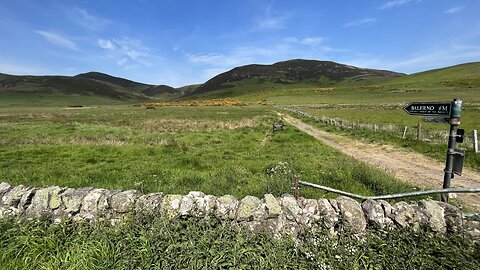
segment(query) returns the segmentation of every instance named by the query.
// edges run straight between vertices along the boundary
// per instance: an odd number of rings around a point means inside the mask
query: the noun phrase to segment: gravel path
[[[445,164],[415,152],[410,152],[388,145],[378,145],[362,142],[345,137],[320,130],[314,127],[288,115],[278,113],[285,121],[319,140],[323,143],[337,149],[346,154],[366,163],[393,174],[398,179],[419,187],[427,189],[437,189],[442,187],[444,171]],[[480,173],[464,168],[462,176],[455,176],[451,184],[451,188],[476,188],[480,187]],[[458,199],[474,211],[480,212],[480,194],[458,194]]]

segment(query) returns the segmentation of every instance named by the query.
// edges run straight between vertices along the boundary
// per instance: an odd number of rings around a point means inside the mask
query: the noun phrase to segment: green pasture
[[[38,186],[53,185],[76,187],[88,186],[118,189],[136,189],[146,192],[185,193],[194,190],[216,195],[231,194],[240,198],[246,195],[263,196],[266,192],[278,195],[291,192],[292,181],[295,174],[305,180],[363,194],[378,194],[410,190],[410,186],[397,182],[393,176],[358,162],[326,146],[292,127],[280,132],[272,133],[271,124],[280,121],[275,113],[268,107],[166,107],[153,110],[131,106],[102,106],[82,109],[51,108],[0,109],[0,179],[9,183]],[[301,194],[307,197],[325,196],[322,192],[306,189]]]

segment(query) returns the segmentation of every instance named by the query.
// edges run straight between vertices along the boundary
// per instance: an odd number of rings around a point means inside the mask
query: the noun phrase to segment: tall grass
[[[101,224],[93,225],[66,223],[54,224],[44,220],[38,221],[20,222],[0,220],[0,269],[176,269],[477,269],[480,264],[480,246],[460,236],[454,236],[447,238],[409,231],[391,232],[387,234],[373,234],[360,238],[347,235],[336,237],[327,236],[326,232],[306,232],[300,242],[289,237],[275,238],[266,233],[260,232],[252,233],[214,219],[190,219],[171,222],[161,219],[128,221],[120,227],[109,227]]]

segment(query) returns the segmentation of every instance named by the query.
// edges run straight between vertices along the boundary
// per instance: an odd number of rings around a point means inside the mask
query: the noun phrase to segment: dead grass
[[[206,100],[197,100],[187,101],[165,102],[155,102],[143,103],[136,106],[142,106],[148,108],[162,107],[173,106],[242,106],[247,105],[239,100],[233,99],[208,99]]]
[[[231,130],[240,128],[255,127],[259,122],[257,118],[246,118],[241,120],[233,121],[225,121],[203,120],[177,119],[151,119],[141,122],[139,126],[143,129],[150,131],[157,132],[190,131],[188,132],[209,131],[222,130],[224,129]]]

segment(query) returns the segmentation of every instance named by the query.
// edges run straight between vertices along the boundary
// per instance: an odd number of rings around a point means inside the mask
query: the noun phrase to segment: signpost
[[[451,107],[451,103],[449,102],[414,102],[409,104],[403,109],[410,115],[435,116],[448,116],[450,115]]]
[[[460,117],[462,109],[462,100],[458,99],[455,99],[451,102],[413,102],[404,107],[404,110],[410,115],[433,116],[448,116],[448,118],[436,118],[428,117],[423,119],[423,121],[437,123],[450,123],[450,129],[447,153],[446,164],[444,171],[444,175],[443,188],[449,188],[451,180],[455,174],[461,175],[465,154],[463,150],[455,149],[455,142],[463,142],[464,131],[457,128],[460,123]],[[448,202],[448,193],[445,193],[441,195],[442,202]]]

